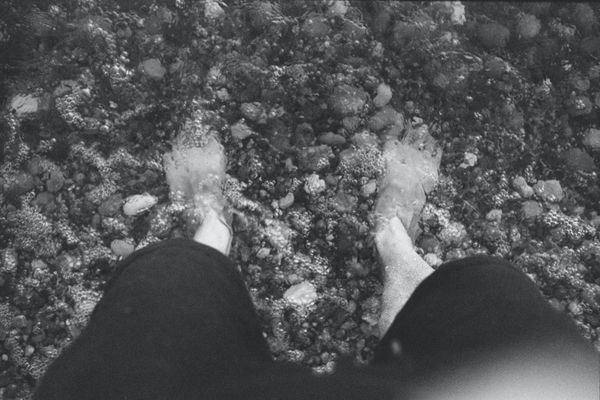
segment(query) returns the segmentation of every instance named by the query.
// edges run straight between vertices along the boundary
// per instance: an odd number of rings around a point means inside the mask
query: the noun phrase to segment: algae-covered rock
[[[359,114],[363,109],[368,98],[368,94],[363,89],[343,83],[335,88],[329,100],[329,104],[333,111],[340,115],[345,116]]]

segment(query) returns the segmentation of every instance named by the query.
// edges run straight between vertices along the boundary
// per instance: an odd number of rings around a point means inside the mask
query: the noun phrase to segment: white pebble
[[[333,3],[329,8],[328,13],[331,15],[335,16],[344,17],[348,10],[349,5],[347,0],[337,0],[333,2]]]
[[[465,152],[464,157],[464,162],[459,166],[462,168],[466,168],[475,166],[478,160],[478,158],[476,154],[468,152]]]
[[[205,16],[207,19],[212,20],[219,18],[225,14],[225,12],[218,2],[214,0],[206,0],[205,5]]]
[[[135,249],[133,244],[125,240],[118,239],[114,239],[111,243],[110,247],[114,254],[118,256],[125,257],[126,257],[131,254],[134,250]]]
[[[430,266],[432,267],[436,267],[442,264],[444,262],[434,253],[426,253],[423,258],[426,263]]]
[[[11,109],[15,110],[18,117],[21,117],[30,114],[36,113],[39,108],[39,99],[31,95],[16,95],[11,101]]]
[[[133,216],[141,213],[149,209],[158,203],[158,197],[151,195],[147,193],[142,194],[134,195],[128,197],[125,201],[123,207],[123,211],[125,215],[129,216]]]
[[[382,83],[378,86],[377,90],[377,94],[373,101],[375,106],[378,108],[381,108],[388,104],[392,97],[392,92],[390,86],[384,83]]]
[[[304,282],[300,283],[292,286],[286,290],[283,296],[287,301],[295,305],[301,306],[305,306],[310,304],[317,300],[317,295],[316,288],[309,282]]]

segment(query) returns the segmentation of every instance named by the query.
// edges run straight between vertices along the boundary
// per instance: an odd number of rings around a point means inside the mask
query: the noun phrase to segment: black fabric
[[[477,257],[445,264],[419,286],[378,347],[373,365],[367,368],[341,366],[332,376],[316,377],[303,367],[272,361],[248,293],[238,272],[230,260],[217,251],[189,240],[177,239],[155,244],[136,252],[121,262],[85,329],[73,344],[52,364],[35,393],[34,399],[355,399],[406,398],[412,379],[429,371],[439,371],[467,360],[471,354],[481,355],[521,341],[570,343],[574,351],[589,351],[589,347],[565,318],[550,308],[526,276],[501,260]],[[403,350],[398,358],[398,344]]]

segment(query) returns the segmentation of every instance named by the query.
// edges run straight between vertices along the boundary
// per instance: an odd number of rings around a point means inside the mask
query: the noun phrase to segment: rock
[[[526,180],[522,177],[518,176],[514,178],[512,183],[513,187],[521,196],[525,198],[529,198],[533,196],[534,192],[533,188],[527,184]]]
[[[224,16],[225,12],[221,6],[220,6],[218,1],[212,0],[206,0],[204,10],[204,16],[209,20],[214,20]]]
[[[321,143],[332,146],[340,146],[346,143],[346,140],[344,136],[331,132],[327,132],[318,137],[318,141]]]
[[[60,170],[55,169],[50,172],[50,176],[46,183],[47,190],[50,192],[55,193],[61,190],[64,185],[65,181],[64,176]]]
[[[326,185],[325,181],[320,178],[318,174],[313,173],[307,177],[305,183],[304,187],[304,191],[311,196],[316,196],[326,190]]]
[[[529,201],[524,201],[522,204],[521,212],[524,218],[528,219],[532,219],[542,214],[543,212],[543,208],[540,203],[536,201],[528,200]]]
[[[295,201],[294,194],[290,192],[284,197],[280,199],[279,198],[278,204],[281,209],[286,209],[293,205],[294,201]]]
[[[311,304],[317,300],[317,294],[316,289],[312,283],[306,281],[292,286],[285,291],[283,297],[286,300],[290,303],[297,306],[306,306]]]
[[[596,170],[596,166],[592,157],[584,150],[577,148],[573,148],[563,153],[562,158],[568,167],[572,169],[584,172],[591,172]]]
[[[242,103],[240,107],[241,112],[244,117],[252,121],[257,122],[265,118],[265,113],[264,109],[261,104],[262,103],[256,102],[251,103]]]
[[[250,136],[255,134],[255,132],[245,124],[243,120],[239,120],[235,125],[231,126],[231,133],[234,138],[238,140],[242,140]]]
[[[302,170],[307,171],[314,172],[322,170],[330,166],[330,159],[335,157],[331,148],[329,145],[320,145],[316,146],[306,147],[300,149],[298,153],[298,165]]]
[[[256,256],[259,259],[264,259],[270,255],[271,251],[272,250],[266,247],[262,247],[257,251]]]
[[[131,242],[124,240],[118,239],[114,239],[111,243],[110,247],[114,254],[121,257],[126,257],[134,252],[135,247]]]
[[[464,161],[460,164],[459,168],[467,168],[475,166],[478,160],[478,159],[477,155],[469,152],[465,152],[464,157]]]
[[[551,202],[557,202],[561,201],[564,196],[562,188],[559,181],[555,180],[549,180],[545,181],[539,181],[535,184],[533,188],[536,194],[541,198],[546,201]]]
[[[442,264],[444,262],[443,261],[437,254],[433,253],[426,253],[423,258],[426,263],[432,267],[436,267]]]
[[[165,68],[161,64],[160,60],[154,58],[143,61],[140,65],[140,70],[150,78],[156,80],[161,80],[167,72]]]
[[[377,182],[374,180],[372,180],[367,183],[361,186],[361,195],[364,197],[368,197],[372,195],[376,192],[377,188]]]
[[[373,101],[374,105],[378,108],[381,108],[388,104],[392,97],[392,92],[391,87],[384,83],[381,83],[377,88],[377,94]]]
[[[566,103],[568,112],[570,116],[574,117],[578,116],[587,115],[591,113],[593,105],[589,97],[581,95],[577,95],[570,97]]]
[[[33,177],[31,174],[24,172],[19,172],[11,179],[7,179],[7,183],[4,184],[4,191],[8,194],[16,197],[26,193],[34,189],[35,185]]]
[[[55,197],[52,193],[48,192],[42,192],[38,194],[37,194],[34,200],[33,201],[34,204],[41,207],[45,207],[52,203],[55,199]]]
[[[343,23],[342,34],[346,37],[351,40],[358,41],[362,41],[366,36],[368,32],[367,28],[363,25],[349,19],[345,19]],[[359,65],[363,63],[358,62]]]
[[[22,117],[36,113],[37,113],[40,107],[40,99],[31,95],[16,95],[11,99],[11,103],[10,108],[15,110],[17,117]]]
[[[452,222],[442,229],[438,235],[439,239],[443,242],[447,244],[455,245],[459,245],[463,242],[467,235],[464,225],[458,222]]]
[[[583,139],[583,144],[591,151],[596,152],[600,152],[600,129],[590,128],[586,133]]]
[[[99,215],[111,217],[118,214],[120,209],[123,202],[123,198],[122,198],[121,194],[113,194],[106,200],[101,203],[98,209]]]
[[[403,115],[390,106],[386,106],[372,116],[369,120],[369,127],[372,131],[377,132],[381,131],[386,128],[390,126],[395,125],[400,126],[403,130],[405,123]]]
[[[318,38],[327,35],[330,31],[330,27],[327,18],[323,16],[315,14],[311,14],[305,21],[302,27],[302,31],[307,37],[312,38]]]
[[[331,207],[335,210],[339,212],[351,212],[356,207],[358,200],[356,197],[341,190],[339,190],[336,195],[331,201]]]
[[[130,216],[134,216],[146,211],[158,203],[158,198],[154,196],[147,193],[142,194],[134,195],[127,197],[123,206],[123,211],[125,215]]]
[[[500,24],[496,23],[487,23],[480,25],[477,33],[480,40],[484,47],[491,49],[492,48],[501,47],[499,48],[505,47],[507,43],[510,36],[510,31],[504,26]]]
[[[500,209],[491,209],[486,215],[486,220],[491,221],[500,222],[502,217],[502,210]]]
[[[328,10],[328,14],[338,17],[344,17],[348,10],[349,6],[349,4],[347,0],[336,0],[329,6]]]
[[[342,116],[355,115],[360,113],[363,109],[367,101],[368,95],[363,89],[345,84],[343,84],[336,87],[329,100],[329,104],[333,111]]]
[[[518,36],[524,39],[530,39],[538,35],[541,28],[541,24],[539,20],[536,16],[529,14],[524,14],[518,18],[516,29]]]

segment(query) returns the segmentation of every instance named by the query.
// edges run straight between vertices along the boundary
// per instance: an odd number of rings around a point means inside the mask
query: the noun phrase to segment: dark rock
[[[562,158],[567,166],[572,169],[584,172],[591,172],[596,170],[597,168],[592,157],[584,150],[578,148],[574,148],[565,152]]]
[[[327,145],[319,145],[317,146],[305,147],[299,150],[298,155],[298,164],[301,169],[305,171],[309,171],[313,172],[320,171],[330,166],[329,160],[334,157],[331,147]]]
[[[56,170],[51,170],[49,179],[46,182],[46,186],[48,191],[54,193],[55,193],[61,190],[64,185],[65,181],[64,175],[61,171],[56,169]]]
[[[108,198],[108,199],[101,203],[98,209],[99,214],[103,216],[114,216],[120,213],[121,209],[121,205],[123,204],[123,199],[121,194],[114,194]]]
[[[332,110],[342,116],[355,115],[360,113],[367,102],[368,94],[360,88],[345,84],[343,84],[336,87],[332,95],[329,100],[330,106]]]
[[[507,43],[510,36],[510,32],[509,29],[502,25],[497,23],[487,23],[479,26],[477,33],[479,39],[484,47],[489,48],[505,47]]]

